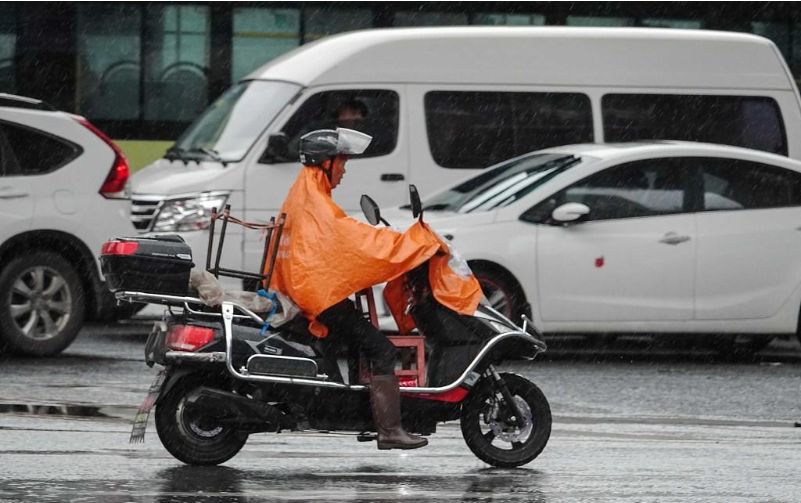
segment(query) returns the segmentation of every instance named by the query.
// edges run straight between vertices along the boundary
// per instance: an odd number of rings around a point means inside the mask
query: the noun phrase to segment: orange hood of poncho
[[[281,210],[286,217],[270,287],[290,297],[311,322],[310,329],[315,336],[324,337],[328,330],[314,319],[323,311],[358,291],[395,279],[433,257],[429,270],[434,296],[444,305],[464,314],[473,314],[481,298],[481,289],[473,275],[460,276],[448,267],[448,247],[425,223],[417,222],[401,233],[388,228],[374,227],[348,216],[332,199],[330,182],[323,170],[304,166],[290,190]],[[402,306],[390,306],[397,320]]]

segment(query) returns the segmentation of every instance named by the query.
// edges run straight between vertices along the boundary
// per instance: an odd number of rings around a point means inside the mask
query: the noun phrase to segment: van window
[[[731,145],[787,155],[787,141],[779,108],[774,99],[765,97],[690,95],[623,94],[608,94],[602,97],[602,111],[605,142],[621,142],[654,139],[697,141]]]
[[[593,142],[591,103],[585,94],[571,93],[475,92],[449,91],[432,91],[425,95],[426,125],[431,153],[436,163],[444,168],[465,169],[484,168],[506,159],[546,147],[576,143]]]
[[[320,129],[334,129],[338,127],[353,129],[371,135],[373,139],[365,152],[357,157],[375,157],[389,154],[394,150],[397,143],[399,116],[399,97],[396,92],[388,90],[338,90],[319,92],[309,97],[286,123],[282,129],[289,140],[289,151],[292,158],[296,160],[300,137],[309,132]]]

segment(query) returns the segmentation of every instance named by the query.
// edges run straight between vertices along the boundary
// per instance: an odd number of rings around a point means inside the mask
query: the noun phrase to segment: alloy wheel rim
[[[46,266],[34,266],[24,271],[16,278],[12,284],[10,307],[11,318],[20,332],[26,337],[39,341],[49,340],[55,337],[62,331],[69,321],[73,301],[68,284],[64,277],[55,270]]]

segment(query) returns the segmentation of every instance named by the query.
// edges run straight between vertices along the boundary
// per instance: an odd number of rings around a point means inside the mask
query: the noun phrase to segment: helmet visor
[[[337,146],[337,152],[341,154],[350,155],[355,155],[362,154],[367,148],[372,140],[372,136],[351,129],[343,128],[337,128],[338,137]]]

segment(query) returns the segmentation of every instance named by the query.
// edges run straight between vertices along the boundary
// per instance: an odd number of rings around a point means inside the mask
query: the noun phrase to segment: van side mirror
[[[422,206],[420,197],[415,185],[411,184],[409,186],[410,200],[410,204],[412,211],[413,217],[416,218],[422,214]]]
[[[269,136],[266,148],[259,159],[258,162],[262,164],[270,164],[280,162],[291,162],[292,160],[289,154],[289,142],[287,136],[283,133],[274,133]]]
[[[372,198],[365,194],[362,194],[360,201],[360,205],[363,213],[366,218],[371,225],[377,225],[381,220],[380,214],[380,210],[378,205]]]
[[[590,208],[586,205],[580,203],[570,202],[561,205],[554,209],[551,215],[552,220],[557,223],[566,223],[578,221],[590,213]]]

